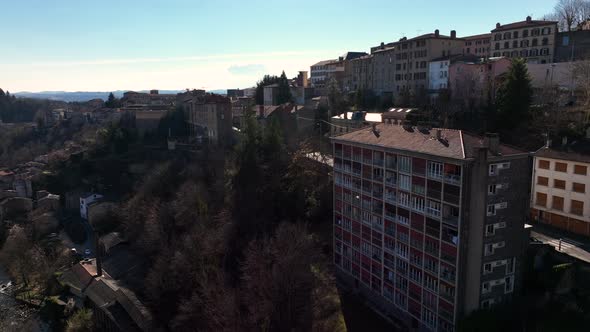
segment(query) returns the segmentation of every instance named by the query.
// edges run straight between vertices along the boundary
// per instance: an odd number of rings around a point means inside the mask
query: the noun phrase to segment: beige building
[[[408,39],[404,37],[397,42],[384,44],[370,49],[375,60],[373,67],[373,85],[377,85],[376,93],[380,95],[391,93],[394,99],[405,91],[414,94],[426,93],[429,85],[429,62],[433,59],[461,53],[465,44],[465,40],[456,36],[456,31],[452,30],[450,36],[441,35],[437,29],[435,32]]]
[[[491,48],[490,46],[491,42],[491,38],[492,34],[486,34],[476,35],[464,37],[465,43],[463,50],[463,55],[471,55],[469,54],[476,55],[482,57],[489,57]]]
[[[557,22],[553,21],[532,20],[529,15],[524,21],[503,25],[497,23],[496,28],[492,31],[492,48],[491,52],[493,57],[497,57],[502,56],[514,58],[520,57],[525,59],[530,63],[549,63],[553,62],[557,30]]]
[[[354,92],[360,89],[373,89],[373,55],[366,55],[361,57],[351,60],[348,65],[346,75],[344,87],[342,92],[349,93]]]
[[[192,137],[205,138],[212,144],[226,146],[230,145],[232,141],[232,107],[229,99],[220,95],[208,94],[204,96],[195,96],[184,101],[184,107],[188,117],[188,123]]]
[[[569,144],[565,138],[560,146],[549,144],[535,154],[531,196],[531,216],[533,220],[585,236],[590,236],[590,197],[589,193],[590,183],[589,169],[590,165],[590,154],[587,147],[589,146],[587,141],[573,142]]]

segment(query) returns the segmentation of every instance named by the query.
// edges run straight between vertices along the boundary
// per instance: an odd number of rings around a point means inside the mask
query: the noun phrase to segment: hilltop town
[[[18,97],[0,88],[0,331],[389,331],[556,331],[584,331],[590,321],[590,289],[584,281],[590,276],[590,108],[590,20],[534,19],[528,15],[518,22],[500,22],[477,35],[462,36],[458,30],[436,31],[369,46],[367,51],[350,51],[302,69],[295,77],[266,75],[249,88],[214,93],[202,90],[124,92],[86,101],[61,101]]]

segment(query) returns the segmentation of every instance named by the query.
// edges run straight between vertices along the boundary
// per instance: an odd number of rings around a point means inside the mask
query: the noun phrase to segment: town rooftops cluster
[[[410,151],[443,157],[462,160],[475,158],[475,154],[476,148],[481,148],[488,147],[489,143],[485,142],[490,138],[480,136],[460,130],[415,127],[407,126],[384,124],[377,124],[372,128],[370,127],[352,132],[333,138],[336,143],[357,143],[367,145],[371,145],[400,150]],[[497,149],[497,155],[505,156],[527,154],[528,152],[503,144],[498,144]],[[489,153],[490,158],[494,156],[490,148]]]

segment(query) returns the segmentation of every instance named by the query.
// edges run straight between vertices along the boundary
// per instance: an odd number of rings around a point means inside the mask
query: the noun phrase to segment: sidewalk
[[[531,237],[536,239],[546,244],[553,246],[557,250],[580,260],[590,263],[590,239],[545,225],[536,223],[533,226],[531,233]]]

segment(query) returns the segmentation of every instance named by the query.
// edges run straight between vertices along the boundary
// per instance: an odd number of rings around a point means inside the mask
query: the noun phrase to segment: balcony
[[[433,171],[428,171],[427,176],[428,174],[428,178],[433,179],[439,180],[443,179],[443,177],[442,173],[432,172]]]
[[[444,202],[447,202],[455,205],[459,205],[460,201],[460,197],[457,195],[448,193],[444,193],[444,199],[443,197]]]
[[[412,192],[421,195],[425,195],[425,187],[420,185],[414,185],[416,184],[412,185]]]
[[[381,166],[381,168],[384,164],[384,160],[382,159],[374,159],[373,161],[373,165],[377,166]]]
[[[445,182],[453,184],[457,184],[457,185],[461,183],[461,175],[459,174],[445,174],[444,178]]]
[[[395,204],[397,200],[397,198],[395,194],[387,193],[385,196],[385,200],[390,203]]]
[[[444,223],[457,227],[458,225],[459,217],[457,216],[451,215],[447,215],[442,218]]]
[[[394,235],[395,237],[395,228],[393,227],[385,227],[384,231],[385,233],[386,234],[393,237]]]
[[[362,155],[357,154],[353,154],[352,159],[353,161],[361,163],[359,162],[362,162]]]

